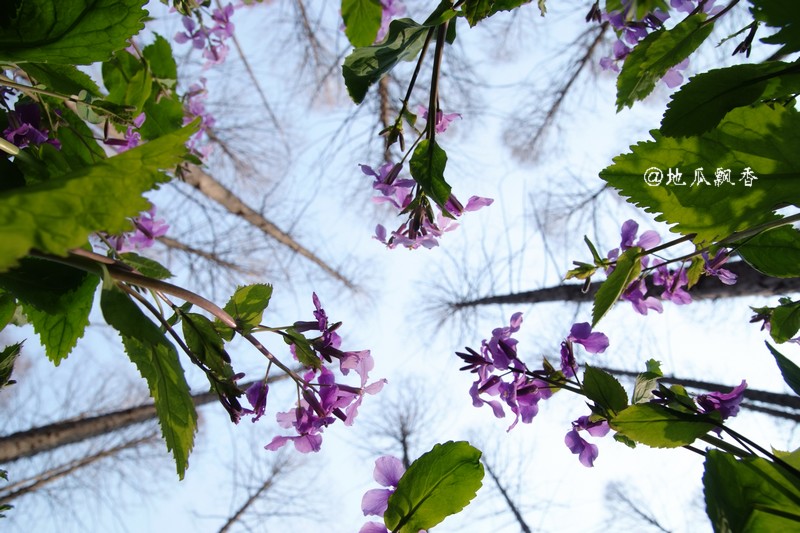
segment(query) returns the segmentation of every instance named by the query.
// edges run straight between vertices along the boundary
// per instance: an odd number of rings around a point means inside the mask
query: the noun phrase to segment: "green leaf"
[[[388,507],[384,515],[384,521],[389,530],[404,533],[416,533],[420,530],[427,530],[443,521],[447,516],[458,513],[475,497],[477,490],[481,487],[484,470],[480,460],[481,452],[466,442],[451,442],[436,444],[431,451],[424,454],[411,464],[398,483],[397,490],[389,497]]]
[[[17,357],[19,356],[23,343],[21,342],[5,347],[0,353],[0,389],[15,383],[11,378],[13,367]]]
[[[623,387],[611,374],[587,364],[585,370],[583,378],[583,390],[587,397],[605,410],[610,416],[623,410],[628,406],[627,395]]]
[[[0,330],[3,330],[11,321],[16,311],[17,305],[16,300],[12,294],[0,291]]]
[[[44,85],[48,90],[68,96],[77,95],[82,91],[93,96],[100,96],[100,89],[91,77],[79,70],[74,65],[64,64],[30,63],[23,63],[22,67],[35,85]]]
[[[172,453],[176,463],[178,475],[182,479],[188,466],[188,457],[193,446],[197,417],[190,392],[174,346],[166,339],[164,334],[154,323],[147,319],[137,305],[121,291],[115,288],[103,288],[101,299],[101,308],[106,321],[119,332],[128,355],[148,384],[167,447]]]
[[[650,33],[647,37],[637,44],[625,60],[617,82],[617,112],[626,106],[631,107],[635,101],[643,99],[650,94],[659,80],[674,66],[680,63],[696,50],[712,31],[714,24],[704,24],[707,15],[701,13],[687,17],[670,30],[663,29]]]
[[[184,106],[176,96],[170,97],[153,98],[153,94],[145,103],[143,110],[146,115],[146,119],[139,129],[139,131],[143,139],[151,140],[171,133],[180,129],[185,115]]]
[[[342,69],[344,79],[349,95],[356,104],[361,104],[370,86],[375,83],[385,74],[389,72],[401,61],[410,61],[416,58],[422,48],[429,28],[418,24],[410,19],[400,19],[391,22],[387,35],[383,42],[372,46],[357,48],[345,59]]]
[[[233,317],[239,327],[245,334],[251,331],[261,323],[263,314],[268,306],[272,293],[272,286],[265,284],[252,284],[254,285],[242,286],[237,288],[234,294],[224,308],[227,313]]]
[[[138,115],[151,94],[153,83],[152,76],[142,61],[126,50],[122,50],[115,53],[112,59],[103,63],[102,68],[103,81],[109,92],[107,101],[120,105],[132,107],[134,115]]]
[[[646,364],[648,370],[639,374],[636,379],[631,399],[631,404],[637,404],[649,402],[653,397],[652,391],[658,388],[659,380],[663,375],[660,367],[660,363],[651,358]]]
[[[672,230],[685,235],[696,233],[695,243],[710,243],[742,230],[781,218],[773,211],[787,205],[797,205],[800,201],[800,151],[791,148],[800,145],[800,114],[792,108],[760,106],[738,108],[730,112],[717,128],[700,136],[680,139],[663,137],[658,131],[650,132],[655,141],[638,143],[631,152],[614,158],[614,163],[599,175],[632,203],[657,216],[657,220],[676,225]],[[686,174],[685,185],[680,186],[657,180],[645,181],[645,173],[650,177],[667,174],[671,168]],[[720,186],[714,186],[715,172],[726,169],[730,171],[731,184],[720,181]],[[688,183],[698,168],[704,170],[709,185]],[[757,178],[749,188],[738,178],[747,169],[751,169]]]
[[[660,405],[649,403],[630,405],[611,419],[609,423],[612,429],[633,440],[651,447],[666,448],[678,447],[690,444],[697,438],[712,430],[715,426],[709,422],[707,417],[678,412]]]
[[[300,363],[305,367],[317,369],[321,368],[322,362],[315,352],[309,340],[292,326],[285,330],[284,342],[295,347],[295,355]]]
[[[19,302],[25,315],[39,337],[49,359],[57,366],[68,355],[83,335],[93,303],[95,289],[99,281],[97,276],[57,263],[38,259],[26,258],[20,262],[20,266],[7,272],[0,274],[0,287],[9,293],[2,296],[13,295]]]
[[[41,0],[24,0],[7,25],[0,26],[0,60],[7,62],[31,62],[73,64],[88,64],[107,60],[113,52],[126,47],[128,39],[144,29],[144,19],[149,13],[142,8],[147,0],[75,0],[63,1]]]
[[[765,343],[775,359],[783,378],[786,383],[796,394],[800,395],[800,367],[783,355],[767,342]]]
[[[178,77],[177,68],[177,64],[174,58],[171,46],[168,40],[156,33],[154,42],[146,46],[142,51],[142,55],[145,60],[153,77],[164,82],[176,82]]]
[[[383,9],[379,0],[342,0],[341,11],[345,27],[345,33],[353,47],[361,47],[371,45],[375,40],[381,25],[382,13]]]
[[[140,212],[149,208],[149,203],[140,194],[169,179],[160,169],[174,168],[186,152],[185,143],[198,126],[196,121],[179,131],[81,169],[33,186],[0,192],[0,268],[1,273],[16,264],[32,248],[62,256],[69,249],[82,245],[90,234],[97,231],[118,233],[131,229],[127,218],[137,216]]]
[[[470,26],[473,27],[481,20],[489,16],[491,12],[491,7],[494,2],[491,0],[466,0],[463,7],[464,14]]]
[[[797,477],[782,468],[762,458],[755,458],[738,459],[730,454],[712,449],[707,452],[703,479],[707,513],[716,532],[727,532],[731,531],[752,533],[763,532],[796,531],[800,525],[800,490]]]
[[[48,358],[57,366],[65,359],[76,345],[78,340],[82,337],[89,322],[89,316],[94,300],[95,290],[99,282],[99,277],[84,272],[83,281],[76,287],[50,292],[50,298],[57,308],[44,311],[21,301],[22,308],[28,320],[38,335]]]
[[[157,261],[144,257],[132,252],[129,252],[120,254],[120,259],[126,264],[137,270],[142,275],[160,280],[165,280],[174,276],[171,272]]]
[[[429,140],[425,139],[420,142],[415,150],[409,164],[410,172],[412,176],[426,194],[431,198],[443,209],[451,194],[451,188],[444,178],[444,172],[447,161],[447,154],[434,140],[432,146]]]
[[[678,91],[674,93],[662,120],[660,132],[667,137],[675,137],[699,135],[714,128],[730,111],[738,107],[750,105],[764,99],[784,98],[800,92],[800,73],[797,68],[800,63],[767,62],[758,64],[744,64],[709,71],[695,76]]]
[[[592,327],[595,327],[599,322],[617,301],[625,289],[638,277],[641,272],[641,262],[638,255],[643,250],[638,247],[631,247],[620,255],[613,271],[599,288],[595,297],[592,314],[593,318]]]
[[[771,27],[780,28],[776,33],[768,37],[761,39],[761,41],[770,44],[783,44],[777,54],[787,55],[800,50],[800,11],[798,11],[796,2],[792,0],[750,0],[753,5],[751,11],[757,20],[765,23]]]
[[[194,313],[184,313],[182,323],[184,338],[188,347],[200,361],[221,379],[229,378],[234,375],[230,362],[230,358],[224,347],[224,342],[220,335],[215,329],[213,324],[209,319],[202,315]]]
[[[794,277],[800,277],[800,231],[790,226],[782,226],[759,234],[751,239],[745,241],[737,247],[737,251],[742,258],[755,269],[770,276],[783,278]]]
[[[800,327],[800,301],[780,305],[772,311],[770,319],[770,334],[775,342],[780,343],[786,342],[796,335]]]

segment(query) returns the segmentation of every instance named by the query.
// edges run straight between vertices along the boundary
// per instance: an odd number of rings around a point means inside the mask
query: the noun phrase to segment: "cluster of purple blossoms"
[[[187,144],[187,148],[202,159],[206,159],[210,154],[214,146],[210,143],[202,144],[208,130],[214,126],[215,122],[214,116],[206,110],[205,104],[208,94],[206,87],[206,78],[201,78],[198,83],[192,84],[185,96],[185,111],[184,124],[188,124],[196,118],[200,117],[200,126],[197,132],[191,136]]]
[[[298,384],[301,397],[296,407],[276,415],[279,426],[288,429],[293,428],[297,435],[291,436],[277,436],[264,448],[275,451],[291,440],[297,450],[303,453],[319,451],[322,443],[321,432],[338,418],[347,426],[352,425],[365,394],[375,394],[381,390],[387,380],[381,379],[368,385],[368,375],[375,365],[369,350],[346,352],[340,350],[341,338],[335,331],[340,324],[329,324],[327,315],[316,294],[312,294],[315,321],[297,322],[293,326],[296,332],[319,331],[321,336],[310,340],[310,344],[320,362],[317,368],[309,367]],[[333,371],[325,366],[325,362],[331,363],[338,359],[340,374],[347,376],[352,369],[360,378],[360,385],[356,387],[339,383]],[[257,417],[263,414],[266,403],[266,388],[247,393]],[[294,353],[296,349],[294,344],[290,347]]]
[[[592,467],[599,453],[597,445],[591,443],[587,441],[580,436],[579,431],[585,431],[590,435],[594,437],[603,437],[609,432],[610,428],[607,421],[603,419],[594,421],[588,416],[583,416],[572,422],[572,429],[565,435],[565,444],[573,454],[579,455],[579,460],[585,467]]]
[[[600,65],[604,70],[620,71],[619,63],[623,61],[635,46],[651,32],[661,28],[666,20],[670,18],[670,14],[658,8],[639,19],[636,18],[635,0],[622,0],[622,10],[603,13],[596,2],[586,19],[607,22],[613,27],[619,37],[612,47],[612,55],[601,58]],[[715,0],[670,0],[670,6],[681,13],[691,13],[700,8],[706,13],[716,12],[713,6]],[[687,58],[673,67],[663,76],[662,80],[670,89],[683,84],[683,76],[680,72],[687,68],[690,60]]]
[[[397,17],[405,14],[406,10],[405,6],[401,0],[381,0],[382,13],[381,20],[381,24],[375,41],[376,43],[382,41],[386,36],[388,32],[389,26],[392,20]]]
[[[561,347],[561,372],[556,371],[546,361],[542,369],[532,371],[517,357],[517,340],[511,336],[519,330],[522,320],[522,313],[514,313],[508,326],[494,329],[490,339],[482,341],[480,353],[470,348],[466,348],[467,353],[455,353],[467,364],[460,370],[467,370],[478,375],[469,392],[475,407],[489,405],[497,418],[505,417],[502,402],[515,414],[515,419],[507,430],[513,429],[520,420],[529,424],[538,413],[538,401],[550,398],[557,387],[567,379],[575,377],[577,366],[574,355],[574,344],[580,344],[591,354],[602,353],[610,345],[606,334],[591,331],[591,326],[587,323],[574,324]],[[590,430],[591,435],[600,436],[600,423],[589,423],[588,418],[584,417],[575,422],[566,442],[571,451],[579,454],[582,463],[589,467],[597,454],[597,449],[579,437],[577,433],[579,429]],[[609,429],[606,422],[605,433]]]
[[[174,40],[179,43],[183,44],[191,41],[193,48],[203,51],[203,57],[207,60],[202,68],[208,68],[213,65],[221,64],[226,59],[229,49],[225,41],[233,36],[234,26],[230,19],[234,12],[234,4],[229,4],[220,9],[213,9],[212,18],[214,25],[210,28],[205,27],[202,22],[198,23],[192,17],[183,17],[182,21],[185,31],[176,33]]]
[[[49,130],[41,128],[41,111],[38,104],[30,102],[26,103],[17,102],[13,111],[9,110],[7,113],[8,121],[8,126],[3,132],[3,137],[9,142],[22,149],[32,145],[37,146],[44,144],[50,144],[58,149],[62,148],[60,142],[49,137]]]
[[[369,489],[362,498],[362,510],[365,516],[383,516],[388,508],[388,499],[394,492],[401,478],[405,472],[405,468],[399,458],[391,456],[383,456],[376,459],[373,477],[385,489]],[[388,533],[387,529],[383,523],[372,521],[363,525],[358,533]]]
[[[110,242],[114,249],[118,252],[128,252],[134,250],[140,250],[151,247],[157,238],[165,235],[170,226],[162,219],[156,219],[156,207],[152,206],[149,210],[132,219],[135,228],[133,232],[127,232],[117,235],[109,235],[103,234],[103,237]]]
[[[657,296],[648,293],[648,284],[645,275],[633,281],[623,292],[620,299],[631,303],[637,313],[646,315],[650,309],[660,313],[664,310],[661,301],[666,300],[678,305],[684,305],[692,302],[691,296],[688,292],[688,269],[683,263],[676,269],[671,269],[662,261],[654,262],[651,267],[649,256],[640,258],[642,269],[650,267],[653,271],[650,281],[652,286],[660,291]],[[612,261],[618,259],[621,253],[634,246],[647,250],[660,244],[660,238],[654,230],[645,231],[637,241],[638,224],[631,219],[622,224],[620,247],[608,252],[607,258]],[[704,262],[704,274],[718,278],[723,283],[731,285],[736,283],[737,276],[728,270],[721,267],[729,260],[728,252],[720,249],[711,260],[705,251],[702,255]],[[605,270],[609,275],[614,269],[613,264]]]

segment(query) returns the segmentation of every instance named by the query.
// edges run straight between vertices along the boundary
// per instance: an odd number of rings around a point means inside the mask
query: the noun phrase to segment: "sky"
[[[534,422],[507,432],[509,419],[497,420],[488,408],[473,409],[468,393],[471,377],[459,371],[455,350],[477,346],[516,311],[524,312],[519,349],[534,367],[543,355],[553,360],[572,323],[590,320],[591,306],[561,303],[483,308],[472,318],[455,316],[440,326],[427,308],[441,294],[441,283],[478,292],[524,290],[558,284],[573,261],[590,257],[581,239],[589,234],[602,253],[618,245],[620,224],[629,217],[667,237],[667,229],[606,193],[596,212],[576,210],[571,218],[554,214],[602,185],[596,173],[658,123],[669,91],[662,87],[632,110],[614,113],[614,75],[596,70],[596,79],[583,77],[536,161],[521,162],[509,153],[512,120],[537,109],[533,91],[557,81],[566,47],[584,14],[554,4],[543,21],[532,5],[517,17],[498,15],[497,20],[470,31],[462,24],[442,97],[443,110],[463,115],[440,139],[449,156],[446,176],[462,201],[474,194],[495,198],[494,205],[463,217],[459,228],[432,250],[387,250],[371,237],[376,224],[399,225],[390,212],[370,204],[370,183],[357,164],[378,164],[382,153],[375,126],[376,105],[368,102],[358,109],[348,101],[336,74],[308,100],[312,63],[293,48],[296,28],[280,21],[295,14],[285,1],[239,11],[233,18],[244,49],[289,141],[291,157],[281,157],[281,136],[255,97],[234,52],[219,72],[185,66],[186,83],[205,75],[211,94],[225,94],[226,105],[208,100],[223,134],[258,171],[252,174],[233,173],[216,153],[210,165],[229,185],[363,287],[355,295],[297,259],[273,251],[259,235],[213,210],[205,217],[181,185],[167,187],[151,197],[178,237],[207,243],[213,238],[240,263],[267,274],[224,276],[179,262],[174,269],[179,283],[224,302],[236,282],[272,281],[276,289],[265,321],[274,326],[312,318],[311,292],[316,291],[332,319],[344,323],[339,331],[347,349],[370,349],[377,363],[372,375],[389,380],[384,392],[365,401],[355,427],[326,429],[322,452],[305,458],[285,487],[296,492],[278,504],[300,514],[278,523],[286,527],[311,527],[334,533],[357,531],[365,519],[360,510],[361,495],[376,485],[371,476],[376,455],[369,423],[384,416],[387,403],[413,386],[430,420],[415,452],[424,453],[436,442],[467,439],[483,442],[487,458],[500,466],[531,527],[544,531],[598,531],[609,529],[608,483],[621,482],[628,497],[645,503],[668,530],[707,531],[701,492],[702,458],[683,450],[629,449],[607,437],[599,441],[600,455],[595,468],[584,468],[562,442],[572,420],[589,412],[580,399],[561,392],[543,405]],[[274,413],[290,407],[294,391],[285,385],[271,390],[267,415],[257,424],[231,425],[223,409],[213,404],[202,408],[197,442],[185,481],[178,481],[164,450],[156,446],[149,459],[113,478],[119,500],[107,505],[63,497],[72,510],[66,523],[78,531],[88,515],[108,531],[216,531],[247,495],[232,483],[247,483],[273,460],[262,447],[275,435]],[[609,351],[587,362],[640,371],[648,358],[660,359],[665,373],[735,385],[746,377],[752,388],[781,392],[786,389],[763,344],[766,335],[748,323],[751,305],[768,304],[770,299],[740,299],[678,307],[666,303],[663,315],[640,316],[621,302],[598,327],[612,339]],[[33,361],[6,402],[27,412],[18,423],[56,420],[66,393],[94,388],[113,390],[106,402],[142,400],[142,385],[97,313],[85,340],[59,369],[47,364],[31,332],[22,328],[14,334],[29,337],[25,357]],[[519,531],[488,480],[466,511],[436,527],[435,531]],[[795,448],[799,440],[790,427],[744,411],[734,426],[777,448]],[[15,509],[10,525],[18,530],[60,531],[64,520],[29,516],[48,505]],[[339,53],[347,48],[332,4],[312,12],[311,20],[326,28],[325,39]],[[233,356],[249,379],[264,372],[264,362],[245,346],[237,346]],[[159,32],[169,37],[181,28],[178,17],[155,20]],[[481,82],[463,91],[456,82],[470,73]],[[203,378],[187,368],[190,383],[202,390]],[[267,345],[277,353],[288,353],[279,338]],[[702,61],[715,61],[718,53],[710,48]],[[102,371],[81,377],[86,364]],[[274,522],[255,523],[250,530],[261,531]],[[94,400],[76,398],[74,409]],[[127,480],[141,476],[143,480],[125,487]]]

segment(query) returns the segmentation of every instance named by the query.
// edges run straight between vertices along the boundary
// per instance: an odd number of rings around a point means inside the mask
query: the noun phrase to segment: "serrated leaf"
[[[797,4],[792,0],[750,0],[753,6],[751,10],[756,19],[765,23],[771,27],[780,28],[776,33],[760,40],[769,44],[783,44],[778,53],[782,55],[786,55],[800,50],[800,13],[797,9]]]
[[[798,395],[800,395],[800,367],[783,355],[768,343],[765,343],[775,359],[784,380],[789,387]]]
[[[191,395],[175,348],[155,324],[146,318],[140,309],[127,295],[115,288],[110,289],[104,288],[101,297],[101,308],[106,321],[119,332],[128,355],[148,384],[165,441],[175,460],[178,474],[182,480],[188,465],[188,457],[193,446],[197,417]]]
[[[687,283],[686,290],[690,289],[699,282],[705,271],[705,259],[701,256],[696,256],[691,259],[690,267],[686,269],[687,275]]]
[[[755,269],[770,276],[783,278],[800,277],[800,231],[790,226],[782,226],[777,228],[761,233],[752,238],[747,240],[737,247],[737,251],[742,258]]]
[[[341,9],[342,16],[345,28],[345,33],[353,47],[363,47],[372,44],[375,40],[381,25],[383,8],[379,0],[342,0]]]
[[[695,76],[677,92],[673,94],[661,123],[661,134],[670,137],[675,137],[699,135],[714,128],[730,111],[738,107],[750,105],[769,98],[784,98],[800,92],[800,71],[797,67],[800,63],[766,62],[767,63],[737,65],[725,68],[712,70]]]
[[[77,95],[82,91],[86,91],[90,96],[100,96],[99,88],[92,78],[72,65],[67,64],[23,63],[22,67],[35,85],[44,85],[48,90],[68,96]]]
[[[307,368],[320,369],[322,362],[315,352],[309,340],[293,327],[289,327],[285,331],[284,341],[288,344],[294,346],[294,353],[300,363]]]
[[[631,404],[640,404],[650,401],[654,396],[651,392],[658,388],[659,380],[662,373],[648,372],[638,374],[634,386],[634,390],[631,397]]]
[[[153,80],[150,72],[142,61],[126,50],[120,50],[109,60],[102,63],[103,82],[109,92],[106,100],[115,104],[132,107],[134,115],[138,115],[149,98],[153,87]]]
[[[451,188],[444,178],[444,172],[447,161],[447,154],[434,140],[432,146],[426,138],[419,143],[412,156],[409,165],[411,175],[425,193],[443,209],[451,194]]]
[[[22,342],[7,346],[0,352],[0,389],[16,382],[10,379],[13,372],[13,367],[17,357],[19,356],[23,343]]]
[[[800,301],[779,305],[772,311],[770,319],[770,334],[775,342],[780,343],[786,342],[796,335],[800,328]]]
[[[153,98],[151,94],[151,98],[145,103],[143,110],[147,118],[139,129],[139,132],[143,139],[154,139],[168,134],[180,129],[183,123],[184,115],[184,109],[183,105],[176,96],[170,97]]]
[[[621,384],[610,374],[597,368],[587,365],[583,377],[583,390],[587,397],[605,410],[610,416],[626,408],[628,404],[627,399],[627,394]]]
[[[185,143],[198,126],[197,121],[178,131],[94,164],[43,183],[0,193],[0,273],[11,267],[32,248],[62,256],[69,249],[82,245],[90,234],[97,231],[120,233],[130,229],[129,217],[134,217],[151,206],[140,194],[169,179],[160,169],[174,169],[186,152]]]
[[[389,498],[388,507],[384,515],[384,521],[389,530],[404,533],[416,533],[421,530],[426,530],[440,523],[448,516],[459,512],[475,497],[477,490],[481,487],[484,470],[480,460],[481,452],[466,442],[451,442],[436,444],[432,450],[423,455],[413,462],[401,478],[395,491]]]
[[[372,46],[356,48],[345,60],[342,67],[343,76],[349,95],[356,104],[361,104],[370,86],[375,83],[385,74],[389,72],[401,61],[410,61],[416,58],[421,50],[429,28],[419,24],[410,19],[400,19],[391,22],[387,35],[383,42]]]
[[[137,270],[142,275],[160,280],[164,280],[173,277],[173,274],[165,267],[156,261],[132,252],[126,252],[119,255],[122,262]]]
[[[656,131],[650,132],[655,141],[638,143],[631,152],[614,158],[614,163],[599,175],[632,203],[657,216],[657,220],[676,225],[671,230],[685,235],[696,233],[695,243],[710,243],[744,229],[780,219],[775,210],[786,205],[800,204],[800,151],[789,147],[800,146],[800,113],[791,108],[760,106],[739,108],[730,112],[717,128],[700,136],[679,139],[664,137]],[[709,185],[693,185],[686,180],[684,186],[668,185],[663,181],[649,185],[644,176],[651,168],[661,172],[662,178],[671,169],[678,169],[688,177],[693,175],[696,169],[704,169]],[[712,183],[717,169],[730,170],[732,184],[720,182],[720,187]],[[748,167],[757,177],[750,187],[746,187],[739,176]]]
[[[7,62],[31,62],[73,64],[88,64],[107,60],[113,52],[126,47],[128,39],[144,29],[144,18],[149,14],[143,7],[147,0],[76,0],[62,1],[42,0],[25,0],[11,16],[7,24],[0,28],[0,59]]]
[[[611,428],[634,441],[653,447],[664,448],[673,448],[690,444],[699,437],[707,433],[715,427],[712,423],[707,422],[707,418],[686,413],[681,413],[657,404],[647,403],[632,405],[620,412],[609,421]]]
[[[233,295],[224,308],[227,313],[233,317],[237,324],[245,333],[249,333],[254,328],[258,326],[262,321],[263,313],[269,305],[269,301],[272,294],[272,286],[265,284],[255,284],[251,285],[238,287]]]
[[[209,319],[202,315],[194,313],[183,313],[182,318],[182,328],[186,344],[198,359],[220,378],[230,378],[234,375],[230,362],[230,358],[224,347],[224,341],[215,329],[213,324]]]
[[[11,321],[16,311],[17,303],[16,305],[16,300],[12,294],[0,291],[0,330],[3,330]]]
[[[602,284],[595,295],[592,314],[593,318],[592,327],[594,328],[598,323],[618,300],[623,291],[638,277],[641,272],[641,262],[638,255],[643,250],[638,247],[631,247],[620,255],[616,262],[614,270]]]
[[[171,46],[168,40],[156,33],[154,42],[146,46],[142,51],[142,56],[146,60],[153,77],[161,81],[172,80],[177,80],[178,75],[177,70],[177,64],[174,58]]]
[[[467,0],[464,2],[463,9],[464,15],[471,27],[473,27],[481,20],[490,15],[493,2],[493,0]]]
[[[762,458],[750,458],[738,459],[732,455],[718,450],[709,450],[706,457],[703,481],[707,513],[716,532],[740,531],[750,533],[763,532],[796,531],[800,525],[800,490],[796,476],[788,472],[781,467]]]
[[[662,29],[653,32],[637,44],[625,60],[617,81],[617,112],[626,106],[631,107],[635,101],[643,99],[650,94],[659,80],[674,66],[681,62],[697,49],[713,30],[713,24],[705,24],[706,14],[698,13],[683,20],[670,30]]]

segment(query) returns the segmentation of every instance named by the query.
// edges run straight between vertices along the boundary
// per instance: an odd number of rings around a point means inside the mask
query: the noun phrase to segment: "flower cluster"
[[[382,517],[388,508],[388,499],[395,491],[400,479],[405,472],[405,468],[399,458],[391,456],[383,456],[376,459],[373,477],[385,489],[369,489],[362,498],[362,510],[365,516],[370,515]],[[388,533],[387,529],[383,523],[371,521],[363,525],[358,533]]]
[[[517,340],[511,336],[519,330],[522,320],[522,313],[514,313],[508,326],[494,329],[490,339],[482,341],[480,353],[466,347],[467,353],[457,352],[458,356],[467,364],[460,370],[467,370],[478,375],[469,392],[475,407],[488,404],[497,418],[505,417],[502,402],[515,414],[515,419],[507,430],[513,429],[520,420],[529,424],[538,413],[538,402],[550,398],[555,390],[568,383],[568,379],[575,377],[577,366],[574,354],[574,344],[580,344],[591,354],[602,353],[610,345],[606,334],[591,331],[591,326],[587,323],[574,324],[561,346],[561,372],[557,371],[545,360],[542,369],[532,371],[517,356]],[[590,467],[597,456],[597,447],[589,444],[578,435],[578,430],[587,430],[592,436],[604,436],[608,431],[608,424],[589,422],[588,417],[583,417],[572,423],[573,428],[565,441],[570,450],[579,455],[582,463]]]
[[[670,18],[670,13],[659,8],[641,16],[637,16],[637,6],[635,0],[621,0],[622,9],[605,13],[599,7],[599,3],[595,3],[586,19],[608,22],[616,32],[619,39],[613,44],[611,56],[601,58],[600,64],[603,69],[620,72],[619,63],[623,61],[635,46],[651,32],[662,28],[666,20]],[[692,13],[700,8],[706,13],[714,13],[714,0],[670,0],[670,6],[677,11],[683,13]],[[683,83],[683,75],[680,73],[688,67],[689,59],[687,58],[667,71],[662,80],[668,87],[673,88]]]
[[[341,323],[329,324],[327,315],[316,294],[312,294],[315,321],[297,322],[292,326],[295,334],[307,331],[318,331],[320,335],[304,342],[295,336],[287,336],[296,359],[306,366],[306,371],[297,382],[300,398],[296,407],[276,415],[279,426],[288,429],[293,428],[297,435],[290,436],[277,436],[264,448],[275,451],[291,440],[297,450],[303,453],[319,451],[322,441],[321,432],[338,418],[347,426],[352,425],[365,394],[375,394],[380,391],[386,382],[385,378],[367,385],[368,375],[375,365],[369,350],[346,352],[340,350],[341,338],[335,331]],[[339,383],[335,374],[325,363],[331,363],[338,360],[338,371],[345,376],[352,370],[360,377],[359,387]],[[257,391],[247,396],[257,416],[263,414],[266,403],[266,389],[262,394]],[[300,350],[313,352],[314,362],[306,361],[297,354]]]
[[[49,130],[41,128],[41,111],[37,103],[29,102],[20,102],[18,101],[15,106],[15,110],[7,112],[8,122],[8,126],[3,132],[3,137],[11,143],[22,149],[32,145],[39,146],[46,143],[60,149],[61,145],[59,141],[49,137]]]
[[[205,101],[208,96],[205,78],[201,78],[198,83],[192,84],[185,96],[185,111],[184,124],[188,124],[196,118],[200,117],[200,125],[198,131],[192,135],[187,143],[187,148],[202,159],[206,159],[210,155],[213,145],[211,144],[201,144],[207,134],[207,130],[213,127],[215,123],[215,117],[205,109]]]
[[[633,281],[623,292],[620,299],[631,303],[637,313],[647,315],[649,309],[661,313],[663,309],[661,301],[666,300],[678,305],[684,305],[692,302],[692,298],[688,291],[689,278],[687,265],[681,264],[675,269],[670,269],[664,261],[656,260],[651,266],[649,255],[640,258],[642,269],[650,269],[652,273],[651,277],[642,276]],[[607,260],[616,261],[622,252],[636,246],[646,251],[660,244],[660,238],[654,230],[645,231],[637,240],[638,224],[631,219],[622,224],[620,246],[608,252]],[[728,270],[721,267],[730,259],[726,250],[719,250],[711,260],[705,251],[702,255],[704,261],[703,274],[719,278],[722,283],[731,285],[736,283],[737,276]],[[606,270],[608,275],[615,269],[612,264]]]
[[[198,22],[187,16],[183,17],[182,21],[185,31],[176,33],[174,40],[181,44],[191,42],[194,49],[203,50],[202,56],[207,60],[203,67],[205,68],[225,62],[230,47],[224,42],[233,36],[234,26],[230,19],[234,12],[234,4],[229,4],[222,8],[213,10],[211,18],[215,24],[210,28],[205,27],[202,21]]]
[[[113,247],[118,252],[127,252],[135,249],[140,250],[151,247],[157,238],[165,235],[170,226],[162,219],[156,219],[156,207],[152,206],[149,210],[132,219],[135,229],[131,232],[127,232],[117,235],[113,235],[101,234]]]

